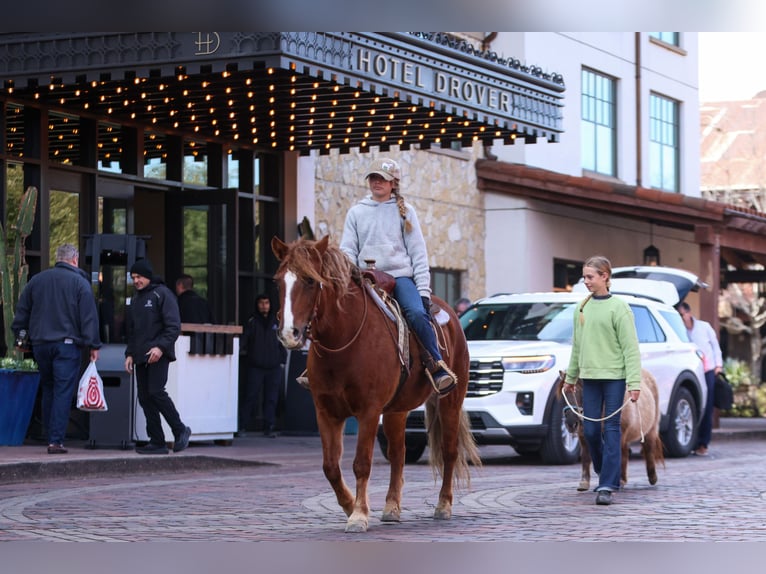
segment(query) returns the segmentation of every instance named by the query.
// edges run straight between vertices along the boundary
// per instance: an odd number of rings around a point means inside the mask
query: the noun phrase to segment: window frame
[[[618,177],[617,154],[617,79],[613,77],[583,66],[581,73],[581,166],[585,170],[613,177]],[[592,145],[591,155],[584,153]],[[608,161],[609,165],[601,165]],[[602,156],[608,155],[608,160]],[[585,141],[588,136],[589,142]]]
[[[649,104],[649,130],[650,184],[652,188],[676,193],[680,192],[680,101],[655,93],[651,93]],[[672,175],[667,173],[668,168],[666,155],[672,152]]]

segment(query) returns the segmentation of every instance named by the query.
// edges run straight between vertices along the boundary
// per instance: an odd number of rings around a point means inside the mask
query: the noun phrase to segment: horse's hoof
[[[400,512],[398,508],[397,509],[393,509],[383,512],[381,519],[384,522],[400,522]]]
[[[433,516],[435,520],[450,520],[452,515],[451,508],[447,507],[437,508],[435,511]]]
[[[363,523],[347,523],[345,530],[346,533],[363,533],[367,531],[367,524]]]
[[[346,533],[362,533],[367,531],[368,527],[368,521],[363,518],[357,518],[355,519],[349,518],[346,525],[345,530]]]
[[[651,485],[655,485],[657,482],[658,478],[656,472],[648,475],[649,482]]]
[[[590,490],[589,489],[589,482],[586,482],[582,481],[584,482],[580,482],[577,488],[577,491],[581,492]]]

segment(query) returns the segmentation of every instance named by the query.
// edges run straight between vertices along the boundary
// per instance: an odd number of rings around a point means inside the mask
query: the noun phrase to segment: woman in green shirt
[[[596,504],[611,505],[612,493],[620,488],[621,446],[620,408],[623,403],[626,387],[632,401],[637,401],[640,391],[641,369],[639,345],[632,311],[626,302],[610,294],[611,264],[605,256],[592,256],[583,264],[583,280],[591,294],[579,304],[575,313],[572,352],[565,382],[573,385],[579,377],[583,382],[584,435],[591,453],[594,469],[599,476]]]

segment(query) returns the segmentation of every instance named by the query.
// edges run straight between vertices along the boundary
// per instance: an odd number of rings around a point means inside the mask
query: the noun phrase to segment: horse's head
[[[323,256],[328,246],[328,237],[315,241],[301,239],[290,244],[285,243],[275,236],[271,242],[272,251],[281,263],[275,276],[279,291],[280,305],[278,338],[287,349],[299,349],[305,344],[311,322],[315,315],[322,286],[322,264]]]
[[[565,383],[566,375],[565,371],[560,371],[558,381],[559,391],[564,399],[564,409],[565,423],[569,432],[573,433],[577,432],[578,427],[581,422],[580,417],[573,411],[579,409],[581,413],[582,405],[582,382],[579,378],[575,385],[569,385]]]

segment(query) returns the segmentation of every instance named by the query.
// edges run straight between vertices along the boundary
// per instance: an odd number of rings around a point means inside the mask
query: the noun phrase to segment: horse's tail
[[[454,480],[458,486],[463,485],[470,488],[470,476],[469,463],[479,468],[482,464],[479,451],[470,428],[470,422],[467,412],[462,409],[458,418],[457,439],[457,458],[454,471]],[[442,450],[443,440],[443,423],[439,413],[437,396],[433,394],[426,403],[426,425],[428,430],[429,460],[435,479],[443,474],[444,462]]]

